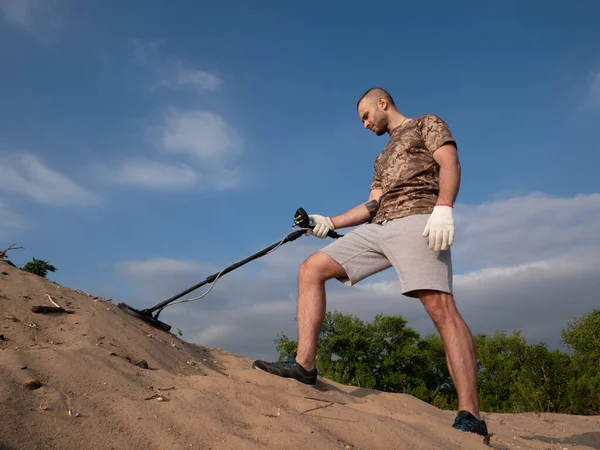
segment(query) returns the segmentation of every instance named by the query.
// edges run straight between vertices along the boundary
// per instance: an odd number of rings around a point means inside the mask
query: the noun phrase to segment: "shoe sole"
[[[294,381],[304,386],[315,387],[317,386],[317,383],[313,384],[303,383],[305,382],[300,381],[295,378],[291,377],[282,377],[275,374],[273,374],[257,367],[253,367],[254,369],[270,375],[277,376],[282,379]]]

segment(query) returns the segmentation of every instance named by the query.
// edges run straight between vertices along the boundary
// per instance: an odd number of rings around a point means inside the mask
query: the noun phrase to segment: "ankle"
[[[475,417],[476,419],[481,420],[480,413],[478,409],[474,408],[459,408],[459,411],[465,411],[469,413]]]
[[[315,366],[315,365],[314,361],[311,361],[307,360],[309,359],[296,357],[296,362],[300,365],[306,370],[308,371],[312,370]]]

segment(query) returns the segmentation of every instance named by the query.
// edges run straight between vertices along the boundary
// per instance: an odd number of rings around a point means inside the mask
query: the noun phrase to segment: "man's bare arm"
[[[368,201],[354,207],[341,215],[330,217],[330,219],[336,228],[337,229],[359,225],[371,221],[378,208],[378,201],[382,194],[382,189],[374,189],[370,191],[370,195]]]
[[[439,184],[438,204],[444,204],[453,205],[456,200],[460,188],[461,168],[455,144],[448,143],[442,146],[433,153],[433,157],[440,167]]]

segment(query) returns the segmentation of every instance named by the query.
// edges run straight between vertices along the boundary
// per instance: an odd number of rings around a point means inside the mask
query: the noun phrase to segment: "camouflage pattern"
[[[377,188],[382,190],[382,195],[379,201],[379,208],[371,223],[377,223],[414,214],[430,214],[437,201],[439,190],[439,166],[433,158],[433,153],[442,145],[449,142],[455,142],[447,124],[439,117],[433,114],[426,114],[413,120],[409,119],[392,131],[388,142],[374,162],[374,172],[371,189]]]

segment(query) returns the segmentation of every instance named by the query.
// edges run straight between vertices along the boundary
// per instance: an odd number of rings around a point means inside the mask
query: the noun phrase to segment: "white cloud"
[[[235,327],[231,324],[218,324],[216,325],[210,325],[205,329],[196,335],[195,340],[202,342],[206,342],[209,347],[212,343],[219,342],[235,333]]]
[[[592,79],[589,93],[589,97],[593,105],[600,106],[600,71],[599,71],[593,75]]]
[[[463,262],[479,266],[467,273],[455,275],[455,291],[458,308],[473,332],[491,334],[498,330],[520,329],[529,343],[546,342],[553,348],[559,345],[560,331],[570,319],[587,313],[600,303],[600,277],[600,240],[598,236],[598,194],[561,198],[533,195],[480,205],[459,207],[464,237],[455,243],[455,252]],[[296,296],[298,267],[306,257],[329,242],[307,237],[284,245],[274,252],[224,276],[207,296],[197,301],[166,307],[160,319],[183,330],[186,339],[226,349],[251,357],[272,358],[276,356],[274,339],[283,331],[292,339],[296,338]],[[339,309],[370,321],[376,313],[403,314],[409,325],[423,335],[435,330],[420,301],[401,296],[399,280],[391,269],[350,288],[332,279],[327,285],[327,310]],[[162,271],[167,265],[150,262],[136,277],[127,277],[140,288],[145,308],[170,297],[222,268],[206,267],[201,270],[188,270],[190,262],[183,263],[180,270]],[[488,241],[486,230],[500,231],[500,237]],[[205,293],[211,285],[206,285],[198,291],[187,294],[187,298]],[[483,249],[481,259],[477,254],[477,248]],[[176,281],[172,280],[175,271],[180,274]]]
[[[246,175],[242,170],[243,140],[238,131],[227,123],[222,117],[213,112],[201,110],[190,110],[184,111],[171,109],[165,114],[163,122],[156,126],[147,128],[146,137],[167,161],[160,161],[146,157],[130,158],[109,167],[98,164],[96,168],[96,176],[106,182],[145,188],[162,189],[186,188],[197,187],[205,189],[226,190],[235,189],[241,185]]]
[[[240,158],[243,154],[243,140],[238,130],[231,126],[218,114],[203,110],[179,110],[171,109],[165,115],[164,122],[160,125],[149,129],[149,138],[153,140],[162,152],[173,157],[180,156],[186,157],[199,175],[205,187],[210,187],[216,189],[232,189],[237,187],[242,183],[244,174],[241,168]]]
[[[62,0],[0,0],[0,11],[8,21],[29,32],[33,31],[38,27],[46,27],[53,24],[55,25],[59,18],[57,10]]]
[[[153,188],[175,188],[188,187],[193,185],[198,181],[199,176],[195,170],[189,166],[184,164],[168,164],[154,161],[144,160],[128,160],[119,165],[111,175],[110,179],[119,184],[139,186]]]
[[[177,153],[185,153],[190,155],[202,162],[209,162],[218,163],[229,157],[239,155],[242,148],[242,140],[237,131],[227,123],[217,114],[209,111],[199,110],[180,111],[172,110],[167,113],[162,131],[162,146],[167,151]]]
[[[10,156],[0,157],[0,189],[11,191],[28,196],[42,203],[54,205],[88,205],[97,201],[97,196],[81,186],[66,176],[48,167],[36,156],[26,153],[20,153]]]
[[[554,197],[538,193],[530,195],[480,204],[475,206],[458,205],[456,209],[456,232],[455,245],[452,250],[456,263],[468,266],[482,266],[513,265],[532,261],[552,258],[572,252],[584,250],[592,246],[599,247],[599,238],[596,230],[600,229],[600,194],[579,195],[567,198]]]
[[[197,272],[201,266],[199,263],[191,261],[184,261],[167,258],[154,258],[146,261],[127,261],[118,264],[118,268],[123,272],[123,274],[134,279],[146,281],[148,279],[155,279],[161,276],[168,277],[172,277],[176,275],[188,275]]]
[[[154,257],[147,260],[135,260],[120,262],[115,265],[118,274],[131,282],[139,296],[144,299],[145,307],[150,306],[146,303],[153,302],[157,303],[194,285],[211,274],[220,270],[210,265],[194,261],[185,261],[162,257]]]
[[[34,11],[42,2],[42,0],[0,0],[0,10],[8,20],[25,29],[29,29],[33,26],[34,20]]]
[[[241,133],[216,112],[195,108],[184,110],[169,107],[161,121],[147,129],[147,139],[165,155],[171,157],[170,168],[161,178],[156,175],[162,172],[158,163],[149,162],[141,163],[125,163],[118,171],[123,175],[118,178],[126,181],[133,172],[132,184],[149,187],[196,186],[207,189],[228,190],[239,187],[247,174],[247,169],[243,170],[239,158],[244,154],[244,143]],[[160,38],[146,42],[134,40],[132,44],[134,62],[144,68],[152,77],[151,88],[164,87],[172,89],[190,89],[199,93],[211,92],[219,89],[223,80],[213,72],[193,67],[189,62],[163,55],[162,50],[166,42]]]
[[[587,313],[600,304],[600,281],[597,276],[600,265],[600,249],[597,245],[592,251],[524,264],[516,267],[506,267],[472,273],[467,276],[456,276],[457,300],[465,318],[476,331],[490,334],[497,330],[507,330],[520,329],[529,342],[543,341],[554,347],[558,346],[560,337],[559,332],[570,319]]]
[[[165,86],[173,88],[191,88],[200,93],[208,92],[217,90],[222,84],[222,80],[214,74],[207,71],[190,68],[183,61],[176,61],[161,69],[160,74],[160,79],[159,83]]]
[[[165,45],[165,41],[161,39],[157,39],[146,42],[138,40],[134,40],[132,44],[133,52],[133,61],[150,71],[157,80],[150,84],[154,87],[158,86],[167,87],[173,89],[186,88],[190,88],[199,93],[215,91],[221,86],[222,82],[221,78],[212,72],[191,67],[190,64],[182,60],[161,56],[160,51]]]
[[[156,39],[149,41],[145,43],[140,41],[136,39],[132,41],[133,58],[136,63],[140,65],[144,66],[151,63],[152,59],[157,55],[160,48],[165,45],[165,41],[161,39]]]
[[[200,187],[204,189],[227,190],[239,187],[245,178],[246,172],[242,170],[243,140],[239,132],[216,113],[203,110],[180,110],[170,109],[166,113],[161,123],[146,130],[146,138],[160,153],[161,158],[169,158],[165,161],[160,161],[146,157],[130,158],[110,167],[100,165],[96,166],[96,175],[106,182],[147,188],[162,189]]]

